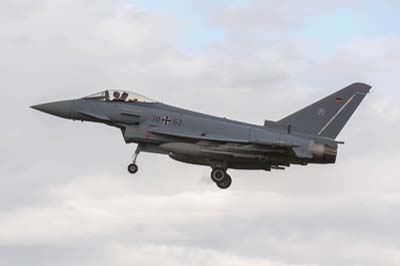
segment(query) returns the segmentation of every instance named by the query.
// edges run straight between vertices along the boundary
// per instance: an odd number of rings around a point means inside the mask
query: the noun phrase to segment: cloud
[[[271,36],[267,33],[271,33],[276,37],[275,33],[280,32],[281,34],[286,32],[300,29],[307,23],[318,17],[322,14],[329,14],[343,7],[344,1],[330,2],[315,0],[307,0],[294,2],[292,1],[280,1],[272,0],[268,1],[250,0],[238,5],[224,5],[214,11],[212,21],[214,25],[222,28],[230,34],[238,34],[243,35],[263,32],[265,36]],[[352,8],[359,1],[346,1],[346,8]]]
[[[303,28],[309,18],[317,12],[344,7],[341,2],[328,5],[318,0],[299,3],[250,1],[242,5],[209,5],[203,14],[210,22],[210,26],[222,29],[225,35],[201,52],[180,49],[179,41],[185,21],[168,12],[144,11],[134,1],[20,1],[0,2],[0,40],[2,103],[2,140],[0,144],[0,265],[54,265],[54,260],[69,265],[125,265],[129,264],[200,265],[206,263],[216,265],[397,265],[399,260],[397,234],[400,179],[396,166],[399,159],[400,110],[397,75],[400,56],[398,35],[352,36],[328,54],[315,53],[313,42],[294,34]],[[347,144],[341,147],[337,166],[292,167],[285,172],[255,172],[231,171],[234,181],[232,190],[221,192],[211,183],[208,168],[180,164],[158,155],[140,154],[140,176],[130,177],[125,171],[134,147],[125,144],[119,131],[94,124],[74,123],[41,114],[27,108],[32,104],[82,96],[107,88],[127,88],[174,105],[262,124],[264,119],[278,119],[354,81],[363,81],[375,85],[371,93],[340,136]],[[262,37],[256,35],[269,30],[283,34]]]
[[[236,255],[222,252],[218,252],[214,250],[199,249],[175,246],[159,246],[155,245],[143,246],[127,246],[119,244],[110,244],[109,251],[110,255],[115,257],[117,261],[117,265],[130,265],[134,264],[147,265],[159,265],[160,261],[162,261],[164,265],[203,265],[207,264],[218,265],[232,265],[234,266],[249,265],[259,266],[257,265],[267,266],[271,265],[278,266],[283,266],[287,264],[273,263],[265,259],[244,258]]]
[[[317,194],[303,195],[295,195],[261,191],[246,191],[238,190],[223,194],[218,191],[200,193],[196,191],[164,195],[147,193],[141,194],[133,193],[123,178],[109,177],[86,177],[73,182],[68,185],[51,189],[54,204],[43,207],[35,207],[2,214],[0,218],[0,245],[5,247],[21,245],[35,247],[53,246],[54,253],[68,246],[84,245],[106,250],[102,256],[118,265],[143,262],[154,263],[162,261],[174,265],[184,264],[193,259],[192,265],[201,264],[206,258],[218,265],[233,261],[238,265],[258,265],[264,263],[275,265],[333,265],[354,262],[374,263],[383,262],[387,265],[395,265],[395,261],[400,255],[394,247],[398,244],[398,240],[393,233],[397,228],[400,216],[390,213],[391,208],[400,204],[400,199],[395,192],[384,195],[365,193],[358,195],[334,195],[322,197]],[[336,249],[336,257],[332,258],[331,249]]]

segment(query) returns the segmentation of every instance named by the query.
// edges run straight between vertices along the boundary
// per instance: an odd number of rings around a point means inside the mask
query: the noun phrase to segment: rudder
[[[335,139],[351,117],[354,112],[371,89],[371,86],[363,83],[356,83],[336,92],[325,98],[304,108],[297,112],[286,117],[279,121],[280,123],[292,126],[294,130],[310,134],[324,136]]]

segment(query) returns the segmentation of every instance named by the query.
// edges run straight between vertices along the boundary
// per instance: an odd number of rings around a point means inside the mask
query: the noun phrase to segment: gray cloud
[[[325,14],[329,14],[340,9],[345,5],[348,10],[358,6],[362,3],[358,0],[348,1],[340,1],[330,2],[317,0],[291,1],[282,1],[272,0],[268,1],[254,0],[249,0],[239,5],[224,5],[217,9],[213,16],[213,24],[226,30],[230,33],[237,34],[251,34],[257,32],[262,32],[267,36],[270,31],[276,39],[276,32],[285,32],[300,28],[306,24]]]
[[[0,263],[6,265],[160,265],[398,265],[399,260],[398,217],[400,179],[396,166],[400,158],[398,138],[400,115],[397,74],[399,57],[399,36],[360,37],[349,40],[323,59],[316,57],[311,42],[287,35],[285,44],[280,38],[260,39],[250,35],[227,34],[224,39],[214,42],[203,54],[178,49],[179,35],[186,22],[170,14],[145,11],[125,1],[2,1],[0,5],[0,66],[3,103],[0,107],[3,114],[0,148]],[[80,97],[105,88],[128,88],[169,103],[211,113],[259,123],[268,118],[277,119],[347,84],[358,80],[373,83],[374,90],[340,137],[348,143],[341,148],[337,166],[294,167],[284,172],[235,172],[233,190],[222,193],[209,182],[209,169],[179,164],[160,156],[143,154],[140,158],[141,175],[130,177],[125,169],[134,147],[125,145],[118,130],[91,124],[72,123],[35,112],[27,108],[32,104],[66,98]],[[320,1],[306,1],[294,18],[288,18],[300,6],[276,5],[253,1],[246,6],[210,11],[210,23],[230,32],[255,28],[261,23],[289,32],[308,14],[323,7]],[[265,10],[276,15],[256,17]]]

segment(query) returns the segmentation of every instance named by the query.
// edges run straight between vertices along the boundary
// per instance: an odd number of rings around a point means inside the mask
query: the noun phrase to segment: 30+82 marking
[[[152,122],[159,123],[163,123],[161,124],[167,125],[171,124],[175,126],[181,126],[183,122],[182,119],[166,116],[162,117],[157,115],[152,115]]]

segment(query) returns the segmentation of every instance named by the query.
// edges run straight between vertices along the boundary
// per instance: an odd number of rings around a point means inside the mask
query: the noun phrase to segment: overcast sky
[[[0,5],[0,85],[1,89],[0,192],[0,265],[15,266],[94,265],[142,265],[185,266],[189,265],[272,266],[400,266],[400,175],[397,167],[400,162],[400,33],[399,2],[394,0],[336,1],[212,0],[1,0]],[[141,172],[135,177],[125,171],[136,145],[125,145],[119,130],[100,125],[63,120],[29,109],[34,104],[81,97],[106,89],[129,89],[166,103],[261,125],[264,119],[277,120],[322,97],[357,81],[370,83],[373,89],[339,137],[347,144],[340,147],[337,165],[293,167],[283,172],[231,171],[233,182],[231,190],[221,191],[210,180],[208,168],[181,164],[159,155],[141,154],[138,160]]]

